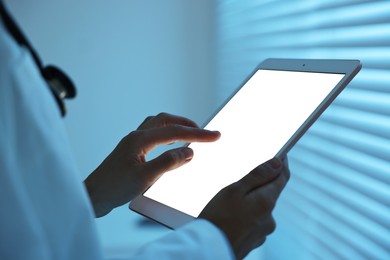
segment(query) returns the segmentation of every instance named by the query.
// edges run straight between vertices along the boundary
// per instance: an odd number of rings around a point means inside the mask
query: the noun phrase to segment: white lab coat
[[[19,46],[8,33],[0,18],[0,207],[0,259],[102,259],[103,255],[95,225],[92,209],[69,146],[60,113],[56,103],[27,50]],[[204,220],[197,220],[183,228],[171,233],[167,236],[145,246],[129,258],[144,259],[227,259],[234,258],[231,249],[223,233],[212,224]]]

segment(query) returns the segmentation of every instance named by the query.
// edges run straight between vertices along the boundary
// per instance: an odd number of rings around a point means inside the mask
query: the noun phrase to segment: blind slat
[[[261,250],[268,259],[390,259],[390,35],[390,1],[348,0],[285,1],[237,0],[229,1],[217,0],[217,36],[216,40],[217,60],[216,84],[218,89],[217,97],[221,103],[239,86],[256,65],[266,58],[360,59],[363,64],[362,70],[289,153],[291,178],[274,212],[279,228]]]
[[[338,204],[338,201],[321,195],[321,193],[317,190],[308,185],[305,188],[314,195],[309,197],[304,195],[301,190],[294,190],[296,198],[303,202],[299,205],[300,210],[304,211],[308,208],[312,209],[309,215],[312,218],[317,220],[316,224],[321,226],[321,230],[311,234],[317,239],[322,238],[325,231],[332,234],[333,236],[338,238],[338,242],[347,246],[348,246],[360,256],[359,258],[372,259],[378,259],[387,255],[386,249],[382,248],[387,246],[385,240],[380,241],[380,245],[361,232],[350,222],[354,216],[353,214],[350,219],[343,219],[341,214],[336,210],[344,210],[348,212],[347,208]],[[318,203],[317,196],[321,196],[322,202]],[[350,251],[348,255],[349,255],[348,259],[352,256]]]
[[[330,123],[323,120],[319,120],[310,132],[313,135],[331,142],[353,149],[362,153],[367,154],[373,157],[379,158],[385,161],[389,159],[388,158],[390,153],[390,139],[383,138],[378,136],[369,134],[350,128],[344,127],[339,124]]]

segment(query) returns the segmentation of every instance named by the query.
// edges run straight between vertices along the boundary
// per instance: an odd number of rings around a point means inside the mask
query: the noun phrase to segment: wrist
[[[106,215],[110,212],[111,212],[112,208],[107,204],[110,204],[106,202],[105,203],[103,194],[99,190],[93,183],[93,182],[89,176],[84,182],[85,187],[95,214],[96,218],[102,217]]]

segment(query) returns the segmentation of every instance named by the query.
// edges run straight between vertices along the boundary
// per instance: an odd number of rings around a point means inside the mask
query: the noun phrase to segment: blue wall
[[[63,1],[42,0],[38,1],[10,0],[6,2],[17,20],[39,52],[45,62],[59,65],[72,77],[78,88],[78,97],[73,101],[68,102],[68,114],[65,121],[76,159],[80,167],[81,179],[93,170],[108,154],[122,137],[135,128],[149,115],[154,115],[162,111],[188,116],[201,124],[215,106],[214,101],[215,88],[213,82],[214,68],[214,32],[213,19],[214,1],[186,1],[177,0],[161,1],[127,0],[104,1],[71,0]],[[153,225],[139,226],[141,217],[123,207],[114,211],[108,216],[97,221],[104,245],[109,252],[116,253],[129,250],[163,233],[167,230]]]

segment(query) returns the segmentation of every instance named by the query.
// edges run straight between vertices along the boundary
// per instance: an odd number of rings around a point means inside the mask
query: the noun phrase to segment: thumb
[[[239,182],[247,192],[271,182],[278,177],[282,169],[283,164],[279,158],[276,157],[258,166],[240,180]]]
[[[167,151],[162,154],[156,158],[145,163],[144,168],[148,175],[156,180],[163,174],[168,171],[175,169],[183,165],[191,160],[193,156],[193,149],[186,147],[182,147]]]

